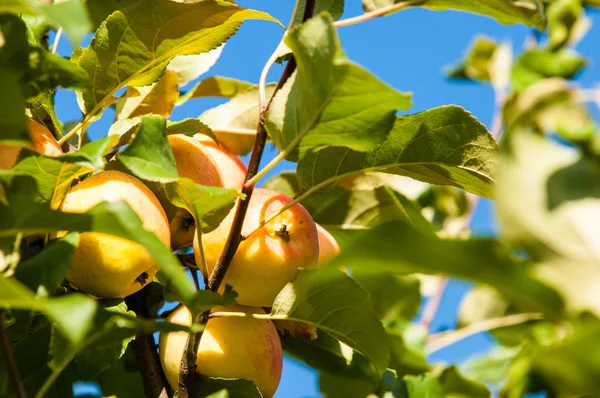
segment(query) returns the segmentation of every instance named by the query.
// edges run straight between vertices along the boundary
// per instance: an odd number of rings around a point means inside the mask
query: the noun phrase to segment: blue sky
[[[348,58],[367,68],[385,82],[399,90],[413,92],[413,107],[411,113],[442,105],[457,104],[467,109],[486,125],[490,126],[493,110],[493,93],[490,87],[466,82],[450,82],[444,78],[443,68],[459,59],[475,35],[483,34],[492,38],[511,41],[516,54],[522,49],[525,38],[531,33],[531,29],[521,25],[505,26],[483,16],[451,11],[437,12],[421,9],[410,9],[394,15],[339,29],[341,41]],[[239,31],[227,44],[219,61],[207,75],[219,75],[257,82],[261,69],[280,39],[283,30],[274,24],[262,21],[250,21],[245,23]],[[282,381],[276,396],[290,398],[319,396],[316,374],[301,364],[286,359]],[[458,362],[489,349],[494,342],[487,335],[478,335],[436,353],[431,359],[437,361]],[[433,331],[453,327],[458,302],[469,287],[467,283],[453,282],[447,291],[438,316],[431,326]],[[293,7],[293,1],[271,0],[254,1],[239,0],[238,4],[249,7],[259,7],[287,24]],[[600,12],[589,13],[595,24],[577,49],[591,59],[600,60]],[[476,234],[493,235],[496,229],[491,201],[481,201],[473,222],[473,229]],[[171,120],[197,116],[206,109],[221,103],[219,99],[195,99],[174,110]],[[63,123],[80,117],[73,93],[61,90],[57,96],[58,114]],[[600,81],[600,66],[592,61],[578,79],[583,85],[590,86]],[[91,126],[89,133],[94,138],[105,134],[115,114],[108,110],[100,121]],[[362,14],[359,0],[347,0],[344,17]],[[68,55],[72,49],[67,40],[63,40],[59,48],[59,54]],[[281,66],[272,68],[269,81],[276,81],[281,73]],[[290,164],[281,164],[269,176],[294,167]],[[265,162],[275,155],[275,151],[271,148],[265,152]]]

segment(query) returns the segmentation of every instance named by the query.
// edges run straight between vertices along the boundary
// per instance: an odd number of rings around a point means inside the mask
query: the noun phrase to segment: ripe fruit
[[[169,142],[174,155],[179,175],[191,179],[198,184],[236,189],[240,189],[244,181],[246,169],[241,160],[220,147],[210,138],[199,133],[193,138],[180,134],[168,135]],[[178,248],[192,243],[195,227],[193,217],[185,210],[179,209],[171,221],[171,243],[173,248]]]
[[[44,126],[30,118],[27,118],[27,125],[32,144],[28,146],[31,149],[42,154],[49,156],[57,156],[62,154],[63,152],[52,133]],[[10,170],[16,162],[22,148],[8,145],[0,145],[0,169]]]
[[[232,260],[222,285],[231,284],[239,295],[237,302],[244,305],[259,307],[270,307],[280,290],[291,280],[299,267],[312,268],[316,266],[319,252],[317,230],[315,224],[307,210],[298,203],[278,216],[241,243]],[[256,188],[251,197],[242,232],[245,235],[256,229],[262,221],[278,211],[282,207],[293,200],[289,197],[268,189]],[[215,230],[202,236],[202,240],[208,271],[212,271],[222,251],[231,227],[235,211],[235,207]],[[197,264],[202,264],[202,258],[197,235],[194,241],[194,248]]]
[[[277,389],[280,379],[282,368],[283,356],[281,344],[275,328],[271,321],[246,318],[218,317],[209,320],[201,337],[196,362],[198,373],[205,376],[231,378],[239,378],[253,381],[265,397],[272,397]],[[159,343],[159,355],[163,369],[169,383],[174,390],[178,390],[178,382],[180,362],[186,345],[187,333],[183,332],[161,333]],[[168,316],[167,321],[184,325],[191,325],[191,315],[187,307],[181,306]],[[213,312],[233,311],[240,312],[264,313],[261,309],[244,307],[237,305],[229,308],[221,307],[214,307]]]
[[[80,241],[74,253],[72,266],[67,273],[67,279],[76,287],[94,296],[102,298],[121,298],[137,292],[147,283],[151,282],[158,268],[145,247],[118,237],[97,233],[87,232],[80,235]],[[165,214],[158,200],[150,190],[138,179],[118,171],[103,171],[88,178],[73,188],[67,195],[61,210],[67,212],[81,213],[104,201],[112,202],[122,200],[128,203],[142,220],[144,228],[156,234],[166,246],[170,241],[169,225]]]
[[[318,237],[319,247],[319,255],[318,262],[320,266],[325,263],[340,253],[340,247],[335,239],[326,229],[321,226],[317,224]]]

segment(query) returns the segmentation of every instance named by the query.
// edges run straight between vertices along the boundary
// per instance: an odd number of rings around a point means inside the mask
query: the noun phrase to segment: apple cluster
[[[294,276],[298,268],[310,269],[317,267],[339,251],[338,243],[325,229],[315,223],[308,211],[297,203],[259,229],[260,224],[293,200],[289,197],[268,189],[256,188],[251,196],[241,235],[248,236],[241,243],[232,260],[222,285],[231,285],[238,294],[234,307],[216,307],[212,311],[227,312],[264,313],[265,308],[270,308],[279,292]],[[205,264],[209,277],[222,252],[234,218],[235,206],[217,228],[207,233],[201,233],[195,227],[193,217],[185,210],[179,208],[169,220],[158,197],[140,180],[122,171],[106,170],[92,175],[71,188],[62,205],[62,211],[82,213],[104,201],[126,201],[141,219],[145,229],[154,233],[166,245],[176,249],[193,245],[197,264]],[[282,369],[283,353],[276,326],[270,320],[232,317],[214,317],[209,320],[201,337],[196,360],[197,372],[205,376],[252,380],[266,398],[273,396],[278,386]],[[81,233],[79,244],[73,253],[73,262],[66,276],[72,286],[96,298],[123,298],[136,292],[152,281],[159,268],[146,249],[138,244],[118,237],[93,232]],[[202,185],[241,189],[247,169],[243,162],[207,136],[198,134],[192,137],[172,133],[168,137],[179,175]],[[160,335],[159,355],[167,380],[174,390],[178,389],[179,367],[187,340],[187,332],[174,332]],[[50,156],[61,155],[62,151],[52,134],[42,125],[30,119],[28,125],[34,151]],[[10,169],[18,159],[20,148],[0,145],[0,169]],[[192,325],[191,312],[181,304],[166,319],[171,322],[184,325]]]

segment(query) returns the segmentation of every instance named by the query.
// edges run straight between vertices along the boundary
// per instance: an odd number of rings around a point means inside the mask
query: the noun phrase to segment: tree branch
[[[242,240],[241,231],[250,200],[255,186],[245,184],[242,190],[247,199],[238,201],[233,222],[222,253],[213,270],[208,280],[207,288],[212,291],[217,292],[224,278],[232,259]],[[289,78],[296,68],[295,59],[292,54],[268,103],[264,109],[260,109],[260,115],[253,149],[245,179],[245,183],[257,175],[268,136],[264,126],[266,114],[273,98]],[[188,398],[195,378],[195,358],[200,340],[200,333],[189,334],[186,344],[186,349],[182,357],[180,368],[178,398]],[[312,17],[316,0],[306,0],[306,6],[303,18],[303,22]],[[194,315],[194,323],[206,323],[208,319],[208,312]]]
[[[6,361],[10,375],[10,379],[16,398],[26,398],[26,393],[20,377],[19,371],[12,350],[10,342],[7,335],[4,320],[4,312],[0,310],[0,349]]]
[[[137,337],[132,343],[137,360],[141,368],[141,376],[143,381],[145,396],[149,398],[170,398],[168,391],[168,384],[161,365],[159,359],[154,340],[153,335],[142,335]],[[145,289],[143,289],[132,296],[126,297],[126,302],[129,309],[134,311],[139,318],[149,318],[149,311],[147,305],[145,294]]]

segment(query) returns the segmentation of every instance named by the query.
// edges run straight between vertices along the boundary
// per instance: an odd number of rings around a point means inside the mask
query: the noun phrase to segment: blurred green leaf
[[[134,175],[145,180],[164,183],[177,181],[179,177],[175,163],[175,159],[166,136],[166,120],[161,116],[141,116],[141,125],[133,140],[126,148],[118,154],[118,158]]]
[[[344,11],[344,0],[316,0],[314,4],[313,15],[317,15],[321,13],[326,11],[332,16],[334,20],[338,20],[342,15]],[[293,26],[299,25],[302,21],[306,6],[306,0],[300,0],[293,16]]]
[[[317,339],[313,340],[309,340],[293,338],[289,335],[282,336],[281,340],[285,353],[317,370],[331,373],[335,373],[341,371],[348,365],[347,360],[342,351],[342,347],[340,342],[329,334],[319,329]]]
[[[190,309],[192,313],[197,314],[207,311],[216,306],[230,306],[234,304],[237,293],[234,291],[227,285],[225,292],[221,295],[208,290],[201,290],[196,293],[187,307]]]
[[[236,201],[242,194],[237,190],[215,187],[210,187],[197,184],[191,180],[186,178],[182,178],[176,182],[170,183],[165,186],[167,198],[176,206],[185,209],[193,215],[196,225],[200,227],[202,233],[208,233],[217,227],[233,207]]]
[[[271,314],[275,317],[298,321],[315,325],[364,355],[371,361],[380,373],[384,371],[389,361],[389,341],[382,325],[373,310],[369,301],[367,293],[355,282],[342,272],[329,269],[321,269],[312,271],[304,270],[298,272],[294,280],[284,287],[275,300]]]
[[[534,83],[545,78],[554,77],[561,77],[567,79],[571,79],[587,64],[586,60],[573,50],[565,48],[554,52],[550,50],[535,48],[526,51],[519,56],[513,66],[512,73],[512,86],[515,91],[520,91]]]
[[[483,239],[460,240],[456,239],[440,239],[434,236],[424,234],[403,222],[393,221],[373,228],[359,235],[348,248],[342,250],[341,254],[332,260],[328,266],[333,267],[345,266],[351,269],[359,269],[370,272],[389,272],[397,274],[413,273],[444,274],[493,286],[521,308],[536,311],[542,311],[553,317],[560,317],[563,309],[563,303],[560,296],[555,291],[536,279],[525,264],[513,261],[503,247],[493,240]]]
[[[324,397],[333,398],[363,398],[375,393],[380,380],[378,373],[370,362],[366,358],[354,352],[351,363],[339,371],[334,373],[328,372],[321,372],[319,379],[319,388]]]
[[[376,171],[407,176],[422,181],[437,184],[455,186],[478,195],[488,197],[492,194],[493,178],[498,162],[498,147],[494,139],[483,125],[469,113],[457,106],[444,106],[412,115],[397,118],[395,125],[385,142],[376,150],[365,153],[356,152],[346,148],[328,148],[318,152],[310,152],[299,162],[297,170],[300,186],[305,190],[364,171]]]
[[[228,2],[219,1],[188,3],[181,3],[164,0],[157,1],[143,0],[111,14],[98,30],[90,46],[84,49],[77,63],[88,72],[93,83],[92,87],[83,91],[82,96],[85,112],[95,114],[106,106],[114,94],[121,88],[127,86],[144,86],[154,82],[162,75],[169,62],[178,55],[200,54],[216,48],[234,34],[244,20],[250,18],[277,21],[267,14],[243,8]],[[158,36],[154,32],[161,32]]]
[[[124,96],[117,104],[117,119],[121,120],[148,114],[153,114],[168,117],[171,113],[179,96],[177,74],[171,70],[166,70],[156,83],[148,86],[140,87],[129,87]]]
[[[450,68],[446,71],[446,75],[451,78],[462,79],[468,79],[484,81],[490,81],[489,64],[498,46],[495,41],[484,36],[477,36],[472,43],[463,60],[456,65]]]
[[[497,385],[507,378],[510,367],[512,363],[521,351],[521,347],[508,347],[498,346],[484,354],[469,358],[461,367],[465,375],[493,385]]]
[[[568,44],[578,20],[583,14],[582,0],[554,0],[547,5],[546,11],[548,23],[548,41],[551,49],[555,50]]]
[[[141,370],[138,363],[131,346],[128,346],[128,348],[123,356],[111,365],[112,366],[92,379],[98,383],[104,395],[113,395],[126,398],[143,397],[144,395],[143,381],[141,375]]]
[[[543,8],[539,1],[533,0],[516,1],[514,0],[426,0],[418,5],[436,10],[441,10],[452,9],[476,13],[489,16],[504,24],[512,24],[521,23],[543,30],[546,23],[543,12]],[[363,6],[366,11],[371,11],[400,2],[402,0],[363,0]]]
[[[374,150],[385,140],[394,123],[396,110],[408,110],[411,105],[411,95],[398,92],[387,86],[366,70],[348,61],[341,48],[331,17],[322,13],[289,32],[284,42],[292,49],[298,66],[297,70],[277,93],[270,105],[265,126],[270,136],[281,151],[294,149],[287,158],[293,160],[299,158],[295,145],[299,142],[299,157],[302,158],[307,151],[313,152],[331,146],[338,146],[362,152]]]
[[[210,97],[218,97],[233,98],[252,88],[254,85],[248,82],[231,78],[217,76],[213,76],[202,80],[180,97],[177,102],[177,106],[188,100],[193,98]]]
[[[419,397],[440,398],[450,397],[455,398],[491,398],[491,393],[483,383],[473,380],[468,379],[461,375],[455,365],[444,369],[433,374],[424,376],[412,376],[400,381],[393,391],[392,398],[415,398]]]

